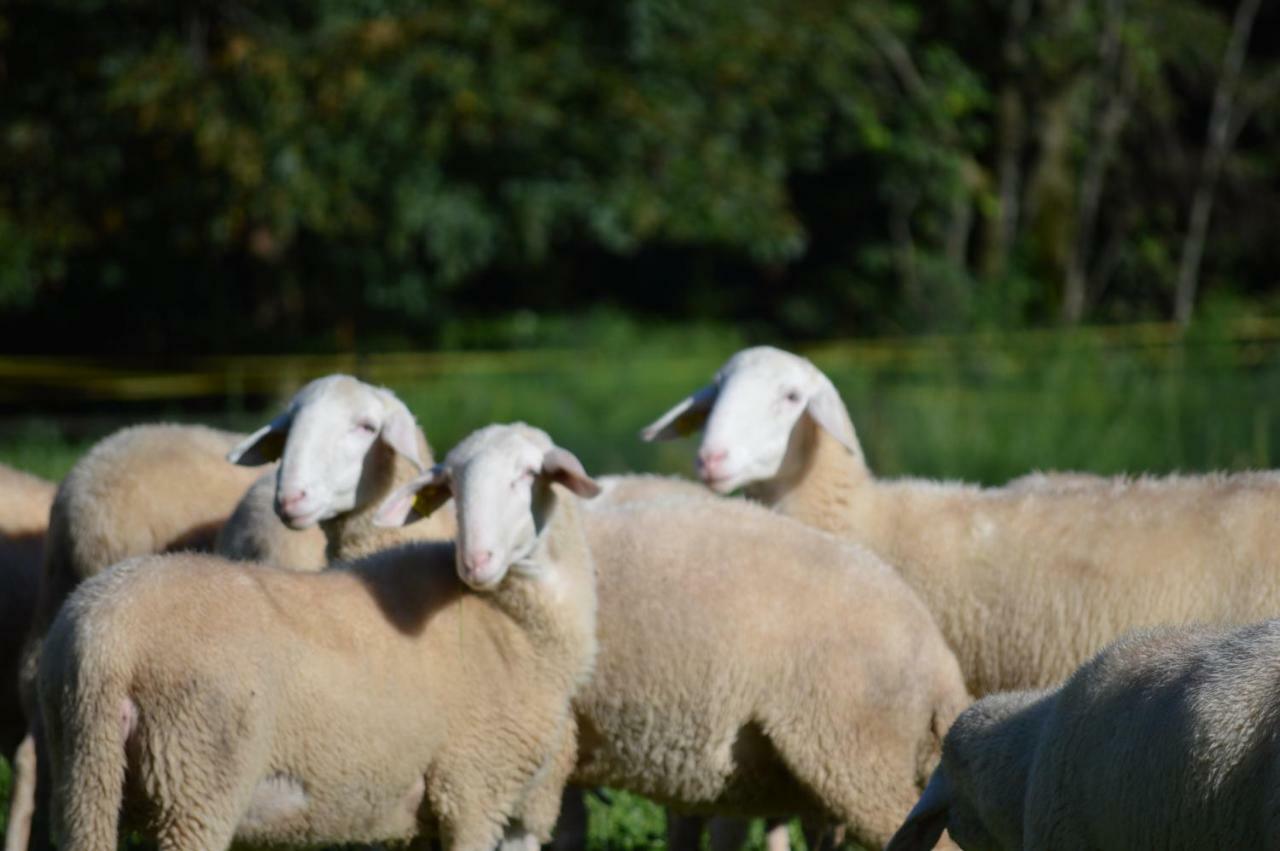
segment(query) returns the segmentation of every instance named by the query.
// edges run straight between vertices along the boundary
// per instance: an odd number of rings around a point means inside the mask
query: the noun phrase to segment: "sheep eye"
[[[373,422],[369,420],[362,420],[357,422],[356,427],[359,430],[366,433],[373,434],[377,432],[377,425]]]
[[[798,390],[793,389],[786,392],[785,399],[790,403],[797,403],[801,400],[801,396]]]

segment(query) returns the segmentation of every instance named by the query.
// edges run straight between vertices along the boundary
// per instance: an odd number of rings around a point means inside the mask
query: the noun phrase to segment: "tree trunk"
[[[1191,320],[1199,284],[1200,270],[1218,179],[1230,146],[1233,108],[1251,30],[1262,0],[1241,0],[1234,17],[1232,30],[1223,59],[1222,70],[1216,86],[1199,177],[1194,191],[1186,235],[1183,242],[1175,288],[1174,318],[1181,326],[1187,326]]]
[[[996,221],[990,231],[983,266],[987,276],[1000,277],[1007,271],[1008,256],[1017,234],[1022,186],[1021,161],[1026,132],[1023,96],[1020,86],[1026,65],[1025,32],[1031,13],[1031,0],[1014,0],[1005,34],[1002,50],[1005,64],[1004,79],[1000,92],[997,119],[998,149],[996,169],[998,198]]]
[[[1097,121],[1096,140],[1089,146],[1081,178],[1073,248],[1068,258],[1063,292],[1062,317],[1067,324],[1079,324],[1088,304],[1091,282],[1089,269],[1095,255],[1094,245],[1101,200],[1105,186],[1107,170],[1113,157],[1122,130],[1129,115],[1133,68],[1124,58],[1120,36],[1124,18],[1124,0],[1107,0],[1106,18],[1099,55],[1102,71],[1094,83],[1100,94],[1101,114]]]

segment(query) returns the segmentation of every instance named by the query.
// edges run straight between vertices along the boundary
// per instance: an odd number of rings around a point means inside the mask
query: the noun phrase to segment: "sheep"
[[[642,432],[648,439],[665,439],[706,426],[697,462],[702,479],[721,494],[739,488],[783,514],[864,544],[893,564],[928,604],[957,655],[971,691],[979,696],[998,691],[1043,688],[1060,682],[1093,653],[1128,629],[1165,622],[1254,621],[1280,610],[1280,532],[1273,521],[1280,509],[1280,477],[1274,473],[1105,479],[1043,477],[1039,483],[995,489],[911,479],[877,480],[868,469],[847,412],[830,380],[805,358],[762,346],[737,353],[720,371],[714,383],[686,399]]]
[[[945,739],[943,758],[923,796],[889,846],[892,851],[931,849],[943,828],[965,849],[1179,849],[1280,847],[1280,785],[1280,619],[1237,628],[1203,624],[1136,631],[1111,644],[1055,690],[1003,693],[984,698],[961,715]]]
[[[38,682],[55,770],[54,819],[60,849],[71,851],[114,847],[122,811],[127,825],[156,838],[160,848],[219,849],[233,843],[281,845],[398,840],[436,831],[452,851],[489,851],[510,823],[546,838],[573,751],[570,697],[589,674],[595,652],[594,570],[576,502],[597,490],[574,456],[545,438],[533,441],[520,431],[491,427],[472,435],[447,456],[436,482],[458,498],[463,544],[417,541],[313,574],[192,554],[145,557],[128,562],[84,584],[65,605],[49,633]],[[492,538],[468,533],[495,521],[487,514],[497,506],[504,515]],[[482,544],[494,557],[476,555]]]
[[[627,789],[685,813],[767,816],[796,814],[847,825],[850,837],[877,847],[887,841],[922,789],[948,724],[968,702],[959,668],[926,608],[891,568],[866,550],[740,500],[673,497],[583,512],[582,519],[598,575],[598,653],[594,674],[574,699],[580,749],[572,783]],[[414,491],[428,508],[445,497],[430,471],[391,496],[380,513],[401,520]],[[493,549],[463,521],[459,526],[459,551]],[[508,520],[495,511],[489,522],[500,526]]]
[[[326,557],[329,562],[354,559],[409,540],[451,540],[456,526],[451,505],[435,513],[428,521],[412,529],[388,529],[375,526],[371,519],[385,497],[433,463],[430,446],[408,407],[389,390],[371,385],[347,375],[336,374],[313,380],[296,393],[282,414],[238,443],[226,455],[233,464],[256,466],[279,459],[274,498],[275,511],[290,529],[303,530],[319,525],[326,540]],[[248,527],[264,526],[271,522],[261,517],[266,496],[258,494],[262,501],[255,512],[247,508],[228,535],[237,534],[241,521]]]
[[[24,649],[18,688],[29,720],[36,725],[32,732],[37,759],[33,800],[15,801],[15,808],[34,808],[32,835],[34,847],[46,846],[43,770],[34,683],[43,636],[64,599],[79,583],[130,556],[176,550],[211,548],[218,530],[256,476],[256,471],[229,467],[222,458],[243,436],[196,425],[150,424],[127,427],[102,439],[77,461],[59,485],[49,512],[48,532],[36,606]],[[5,841],[10,851],[26,846],[11,832]]]
[[[49,514],[56,486],[51,482],[0,463],[0,569],[4,577],[4,594],[0,598],[0,748],[10,757],[14,780],[5,847],[14,851],[26,848],[30,829],[35,778],[35,745],[28,733],[28,722],[18,692],[19,665],[35,607]]]
[[[265,562],[289,569],[311,571],[322,569],[327,563],[325,535],[318,529],[293,530],[284,525],[272,509],[276,485],[277,472],[273,469],[258,478],[245,494],[219,532],[214,549],[215,553],[234,560]]]

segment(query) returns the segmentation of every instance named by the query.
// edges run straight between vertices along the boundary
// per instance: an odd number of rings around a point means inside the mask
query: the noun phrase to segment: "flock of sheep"
[[[668,807],[671,845],[695,849],[707,816],[715,849],[742,842],[744,818],[800,819],[814,842],[840,841],[904,851],[954,843],[967,850],[1280,847],[1280,623],[1262,620],[1280,612],[1280,476],[1268,473],[1128,479],[1038,472],[995,489],[919,480],[878,480],[867,468],[850,417],[832,383],[806,359],[765,346],[736,353],[714,378],[642,432],[649,441],[703,432],[695,466],[703,484],[649,475],[590,476],[571,452],[528,424],[492,425],[471,434],[437,463],[410,410],[389,391],[341,375],[314,380],[268,425],[247,437],[194,426],[138,425],[104,438],[57,485],[0,467],[0,565],[6,572],[0,652],[0,735],[16,771],[5,851],[57,844],[62,851],[106,851],[129,829],[170,850],[439,840],[450,851],[584,845],[583,787],[612,786],[648,796]],[[768,845],[785,849],[786,829],[774,827]]]

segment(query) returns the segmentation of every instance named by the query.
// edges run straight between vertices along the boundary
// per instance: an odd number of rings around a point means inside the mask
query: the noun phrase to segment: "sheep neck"
[[[861,502],[867,488],[873,483],[861,452],[852,452],[806,416],[802,416],[794,428],[779,475],[773,479],[750,486],[745,490],[748,496],[806,524],[835,534],[848,535],[859,531],[850,527],[854,505]]]
[[[557,486],[551,486],[540,497],[544,520],[532,553],[524,560],[537,566],[531,570],[511,569],[503,581],[490,595],[492,602],[525,630],[537,644],[547,647],[549,658],[572,654],[583,648],[589,648],[589,657],[594,657],[596,612],[594,563],[587,544],[577,499]]]
[[[389,529],[376,526],[372,520],[382,502],[398,487],[408,482],[420,473],[417,467],[381,441],[376,440],[366,458],[357,492],[357,506],[352,510],[320,523],[326,538],[326,557],[329,562],[355,559],[399,543],[416,540],[453,538],[452,530],[447,528],[449,517],[442,511],[408,529]],[[420,429],[418,435],[419,451],[427,467],[434,463],[431,449]]]

